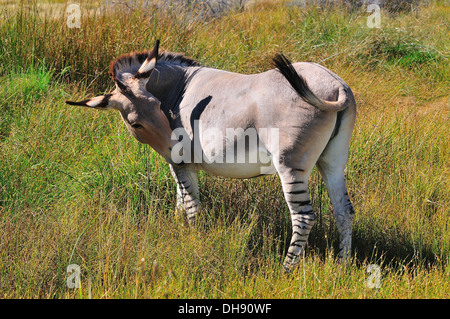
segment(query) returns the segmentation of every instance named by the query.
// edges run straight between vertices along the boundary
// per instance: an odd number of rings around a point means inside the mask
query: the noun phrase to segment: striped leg
[[[170,168],[173,176],[177,184],[177,202],[176,211],[185,213],[189,225],[193,224],[199,209],[199,196],[198,177],[196,172],[181,168],[176,168],[171,165]]]
[[[289,248],[283,265],[286,271],[291,270],[295,264],[299,263],[299,257],[303,252],[305,246],[310,232],[315,222],[315,215],[312,209],[308,188],[308,180],[309,174],[304,174],[302,170],[286,169],[280,176],[286,201],[290,210],[292,226],[292,236]]]

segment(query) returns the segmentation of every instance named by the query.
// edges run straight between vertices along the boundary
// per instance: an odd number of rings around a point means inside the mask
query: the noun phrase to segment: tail
[[[316,107],[321,110],[326,111],[341,111],[347,108],[349,103],[348,99],[348,95],[344,86],[339,87],[339,96],[337,101],[327,101],[320,98],[315,95],[311,90],[302,76],[298,74],[294,68],[289,60],[282,54],[276,54],[273,60],[274,66],[278,68],[281,73],[288,81],[291,85],[304,101]]]

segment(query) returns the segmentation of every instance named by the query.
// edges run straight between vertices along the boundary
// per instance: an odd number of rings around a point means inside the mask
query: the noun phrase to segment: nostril
[[[135,129],[140,129],[144,127],[142,125],[137,123],[132,123],[134,124],[130,124],[132,128],[133,127]]]

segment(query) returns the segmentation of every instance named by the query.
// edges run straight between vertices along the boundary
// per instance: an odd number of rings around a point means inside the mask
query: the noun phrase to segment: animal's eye
[[[131,127],[133,127],[135,129],[139,129],[144,127],[140,124],[136,123],[132,123],[131,125],[130,123]]]

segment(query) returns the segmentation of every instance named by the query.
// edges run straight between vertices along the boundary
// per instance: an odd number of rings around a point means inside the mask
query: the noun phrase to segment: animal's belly
[[[220,176],[231,178],[250,178],[257,177],[263,175],[270,175],[276,173],[276,171],[271,161],[270,164],[259,165],[254,163],[237,163],[233,164],[227,163],[213,163],[209,164],[203,163],[201,164],[201,168],[208,173],[215,175]]]
[[[203,159],[200,165],[203,170],[211,174],[231,178],[249,178],[277,173],[276,172],[271,156],[264,147],[259,147],[247,149],[245,153],[233,152],[225,150],[223,153],[211,155],[206,152],[203,154]]]

